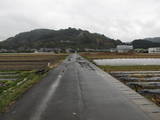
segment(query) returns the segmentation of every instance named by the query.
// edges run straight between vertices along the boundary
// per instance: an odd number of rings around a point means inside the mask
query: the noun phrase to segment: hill
[[[136,39],[138,40],[134,40],[132,43],[132,44],[135,49],[138,48],[142,48],[146,49],[152,47],[160,47],[160,43],[156,43],[145,39]]]
[[[32,49],[37,48],[35,49],[46,48],[59,48],[64,49],[68,48],[79,49],[89,48],[94,49],[104,49],[116,47],[117,44],[119,44],[123,43],[119,40],[115,40],[107,37],[101,34],[95,33],[91,33],[88,31],[83,30],[79,29],[71,28],[67,28],[69,29],[52,30],[48,29],[38,29],[27,32],[22,33],[18,34],[14,37],[8,38],[7,40],[0,42],[0,48],[3,49]]]
[[[150,42],[156,43],[160,43],[160,37],[156,37],[152,38],[147,38],[144,40],[152,41]]]

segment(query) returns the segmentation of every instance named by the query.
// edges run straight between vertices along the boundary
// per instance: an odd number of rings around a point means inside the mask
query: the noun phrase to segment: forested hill
[[[132,44],[134,47],[135,48],[142,48],[146,49],[152,47],[160,47],[160,41],[158,41],[157,37],[156,39],[152,38],[153,39],[138,39],[133,41]],[[159,40],[160,40],[160,39],[159,38]]]
[[[0,48],[9,49],[20,49],[20,48],[24,49],[37,48],[35,49],[44,48],[73,48],[77,49],[77,48],[81,49],[86,48],[100,49],[104,49],[116,47],[117,44],[119,44],[123,43],[119,40],[115,40],[107,37],[101,34],[95,33],[91,33],[88,31],[83,30],[79,29],[72,28],[68,28],[68,29],[55,30],[45,29],[38,29],[27,32],[25,32],[18,34],[14,37],[8,38],[7,40],[0,42]]]
[[[155,37],[151,38],[147,38],[144,40],[152,41],[150,42],[156,43],[160,43],[160,37]]]

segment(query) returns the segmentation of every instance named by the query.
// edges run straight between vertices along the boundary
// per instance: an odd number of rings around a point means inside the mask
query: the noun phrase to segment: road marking
[[[58,75],[58,76],[56,80],[51,86],[48,92],[40,104],[41,105],[37,107],[39,108],[37,108],[35,113],[31,118],[30,120],[40,120],[41,119],[41,115],[43,114],[47,107],[47,103],[49,102],[51,98],[54,94],[56,90],[56,89],[58,86],[62,77],[62,75]]]

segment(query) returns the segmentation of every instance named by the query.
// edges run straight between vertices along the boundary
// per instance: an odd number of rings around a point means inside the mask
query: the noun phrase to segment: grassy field
[[[67,55],[68,54],[0,54],[0,112],[5,112],[9,106],[15,102],[22,94],[35,84],[40,81],[43,77],[47,75],[47,72],[51,69],[55,67],[64,60]]]

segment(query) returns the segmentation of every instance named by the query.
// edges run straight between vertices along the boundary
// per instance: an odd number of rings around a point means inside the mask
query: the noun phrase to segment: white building
[[[129,52],[133,50],[133,46],[131,45],[118,45],[117,48],[117,52],[120,53],[125,53]]]
[[[149,48],[148,51],[150,53],[160,53],[160,47],[157,47],[153,48]]]

